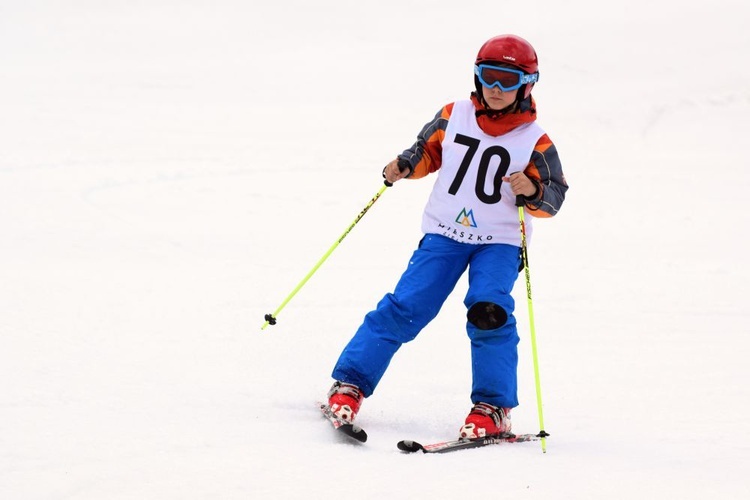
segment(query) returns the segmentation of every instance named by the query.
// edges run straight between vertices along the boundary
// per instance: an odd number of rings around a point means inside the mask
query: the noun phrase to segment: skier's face
[[[491,110],[501,110],[511,105],[515,102],[518,91],[518,89],[510,90],[512,91],[505,92],[496,87],[489,88],[482,85],[482,91],[484,99]]]

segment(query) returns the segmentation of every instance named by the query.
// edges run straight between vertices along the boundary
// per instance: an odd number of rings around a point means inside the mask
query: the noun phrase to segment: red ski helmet
[[[479,50],[476,58],[475,65],[493,63],[511,66],[520,70],[527,74],[538,74],[538,58],[534,49],[530,43],[519,36],[508,34],[493,37],[485,42]],[[524,93],[519,92],[519,98],[526,99],[531,93],[534,83],[530,83],[519,89]]]

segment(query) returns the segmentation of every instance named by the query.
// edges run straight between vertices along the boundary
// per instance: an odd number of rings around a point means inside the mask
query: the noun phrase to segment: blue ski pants
[[[503,325],[492,329],[482,329],[467,319],[466,330],[471,344],[472,378],[471,400],[508,408],[517,407],[517,347],[519,340],[514,315],[514,301],[510,293],[518,276],[521,263],[520,249],[516,246],[501,244],[472,245],[455,241],[441,235],[427,234],[421,241],[393,292],[385,295],[374,310],[366,315],[363,322],[338,359],[332,374],[335,379],[358,386],[367,397],[372,394],[386,370],[392,358],[402,344],[411,341],[436,316],[459,279],[468,268],[469,288],[463,304],[469,309],[481,302],[491,303],[501,307],[508,316]]]

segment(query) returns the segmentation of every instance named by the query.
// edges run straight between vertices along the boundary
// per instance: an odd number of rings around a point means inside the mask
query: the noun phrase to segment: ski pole
[[[528,259],[525,223],[525,203],[523,195],[517,195],[516,200],[516,205],[518,209],[521,237],[522,261],[524,266],[526,286],[529,321],[531,343],[535,382],[537,406],[540,429],[538,436],[541,437],[541,444],[543,453],[546,453],[546,437],[550,435],[544,430],[544,427],[541,388],[538,358],[533,308],[529,266]]]
[[[364,216],[367,212],[380,197],[388,187],[393,185],[385,180],[384,185],[360,212],[354,220],[346,229],[308,273],[284,300],[278,308],[273,313],[265,314],[265,321],[260,329],[263,330],[269,325],[275,325],[277,320],[276,317],[280,312],[333,252],[341,242]]]

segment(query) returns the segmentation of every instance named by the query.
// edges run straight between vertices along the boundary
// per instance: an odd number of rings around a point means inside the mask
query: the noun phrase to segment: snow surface
[[[351,499],[492,497],[520,499],[750,499],[750,428],[747,197],[750,185],[744,134],[750,129],[750,45],[746,1],[718,0],[710,6],[673,1],[379,2],[194,0],[0,1],[0,499]],[[415,342],[404,346],[359,416],[371,439],[362,447],[337,440],[312,405],[329,389],[331,367],[366,312],[395,284],[420,236],[421,211],[433,181],[402,182],[388,190],[280,315],[278,324],[261,331],[264,314],[274,311],[381,187],[380,168],[405,147],[443,104],[466,97],[472,86],[471,64],[481,42],[504,31],[530,39],[541,56],[541,79],[535,90],[540,121],[558,146],[571,189],[559,217],[538,221],[530,256],[548,453],[532,442],[435,456],[402,455],[394,444],[405,437],[427,442],[454,436],[470,405],[468,343],[464,333],[463,280],[438,317]],[[539,430],[522,279],[516,289],[521,333],[520,407],[512,413],[517,432]]]

